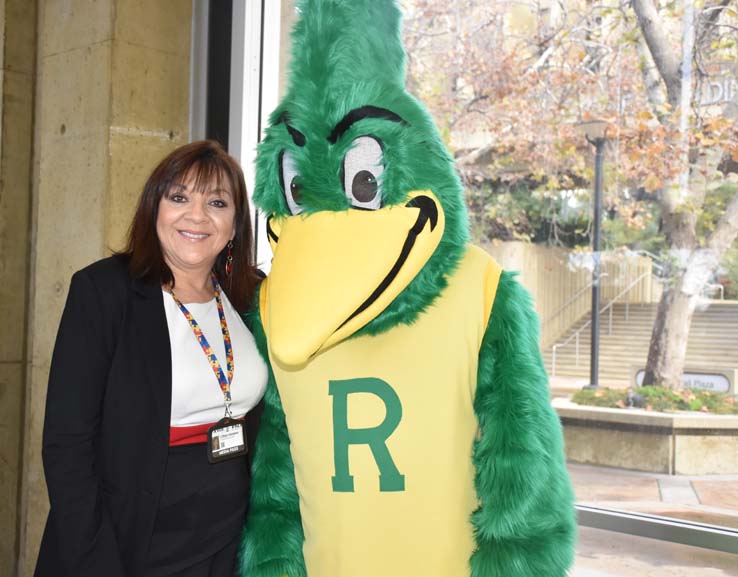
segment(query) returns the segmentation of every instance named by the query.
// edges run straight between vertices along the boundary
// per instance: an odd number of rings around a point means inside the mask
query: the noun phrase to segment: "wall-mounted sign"
[[[728,393],[735,391],[735,370],[717,372],[699,371],[692,369],[683,373],[682,382],[684,387],[688,388]],[[642,386],[645,373],[645,369],[640,369],[636,372],[635,381],[637,386]]]
[[[708,82],[706,82],[701,96],[700,105],[705,106],[717,105],[732,102],[738,99],[738,77],[725,76],[712,79]]]
[[[738,67],[735,62],[715,63],[709,67],[709,75],[701,80],[696,97],[700,107],[724,107],[724,113],[731,117],[735,116],[735,108],[738,104]]]

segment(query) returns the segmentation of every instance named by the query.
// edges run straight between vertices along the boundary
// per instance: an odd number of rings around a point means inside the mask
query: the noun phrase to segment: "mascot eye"
[[[280,159],[281,169],[281,182],[284,195],[289,209],[293,216],[302,212],[303,208],[300,204],[302,187],[300,183],[300,174],[297,168],[296,162],[289,151],[284,151]]]
[[[384,170],[382,145],[376,138],[368,136],[363,136],[354,140],[351,148],[345,156],[343,166],[343,182],[345,194],[354,207],[375,210],[381,207],[381,195],[380,178]]]

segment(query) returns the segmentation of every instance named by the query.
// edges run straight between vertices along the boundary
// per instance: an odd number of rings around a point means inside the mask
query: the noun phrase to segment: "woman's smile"
[[[201,233],[188,230],[178,230],[179,234],[188,239],[193,241],[197,241],[202,240],[207,238],[211,235],[206,233]]]

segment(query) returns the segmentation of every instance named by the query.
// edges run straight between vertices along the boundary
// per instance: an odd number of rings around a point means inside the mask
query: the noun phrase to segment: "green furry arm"
[[[250,322],[259,352],[269,367],[269,376],[264,399],[265,405],[260,424],[252,468],[252,480],[250,508],[242,541],[240,560],[240,574],[244,577],[304,577],[306,573],[302,549],[304,539],[287,428],[281,402],[269,361],[265,334],[257,311]]]
[[[480,350],[477,387],[474,405],[480,428],[480,435],[474,446],[475,482],[480,505],[472,516],[477,547],[471,559],[472,577],[564,577],[573,559],[576,527],[571,486],[565,466],[561,428],[558,418],[550,405],[547,377],[540,354],[538,340],[538,321],[529,296],[510,272],[502,272],[490,321]]]

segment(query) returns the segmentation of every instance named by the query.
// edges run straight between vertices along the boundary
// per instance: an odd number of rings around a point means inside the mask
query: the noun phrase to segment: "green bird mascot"
[[[253,466],[251,505],[239,565],[243,577],[563,577],[572,561],[575,536],[573,499],[564,461],[560,424],[552,409],[538,342],[538,321],[527,293],[483,251],[469,244],[462,186],[429,114],[404,88],[404,54],[400,38],[400,11],[393,0],[301,0],[294,30],[288,94],[274,112],[258,154],[254,201],[269,217],[267,228],[274,255],[270,276],[262,283],[254,326],[256,341],[271,370]]]

